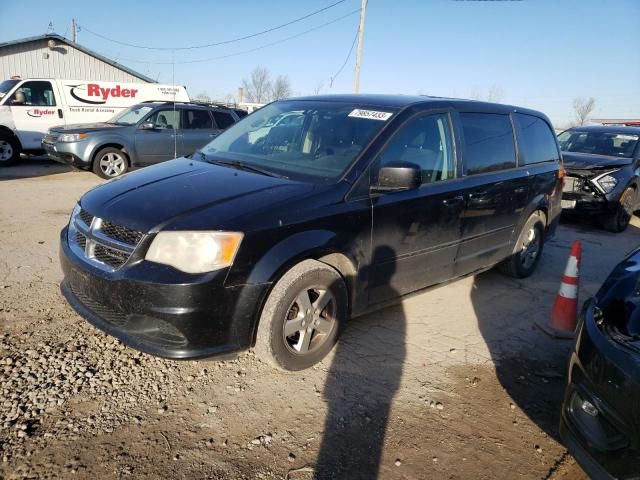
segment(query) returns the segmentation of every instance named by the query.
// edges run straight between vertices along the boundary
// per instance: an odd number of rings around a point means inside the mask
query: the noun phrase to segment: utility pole
[[[77,26],[75,18],[72,18],[71,32],[71,36],[72,42],[77,43]]]
[[[355,69],[354,80],[354,93],[359,93],[360,74],[362,54],[363,36],[365,23],[365,19],[367,0],[362,0],[360,20],[358,36],[358,45],[357,49]]]

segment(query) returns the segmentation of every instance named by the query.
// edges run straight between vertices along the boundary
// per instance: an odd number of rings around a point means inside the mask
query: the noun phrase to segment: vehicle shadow
[[[36,177],[41,177],[75,171],[72,167],[52,161],[45,157],[37,157],[23,156],[17,164],[10,166],[0,168],[0,181],[18,179],[22,179]]]
[[[385,436],[390,419],[390,412],[393,399],[400,385],[406,353],[406,319],[402,305],[396,305],[352,321],[348,324],[348,330],[336,346],[323,391],[328,407],[314,478],[319,480],[332,479],[373,479],[378,478]],[[374,252],[373,265],[378,258],[395,257],[388,247],[379,247]],[[372,338],[372,323],[379,317],[380,323],[387,324],[388,328],[375,328],[378,338]],[[390,295],[396,296],[391,285],[391,278],[395,269],[390,269],[389,277],[385,279],[385,287]]]
[[[559,441],[558,426],[569,358],[574,341],[552,338],[535,326],[535,322],[549,323],[551,311],[567,261],[570,245],[578,238],[582,244],[582,261],[580,269],[580,289],[578,301],[578,311],[589,297],[596,292],[611,270],[640,240],[640,229],[631,224],[623,234],[614,234],[583,225],[563,222],[554,238],[546,244],[536,272],[527,279],[513,279],[493,270],[475,276],[470,297],[477,319],[479,329],[489,351],[498,380],[518,408],[551,437]]]

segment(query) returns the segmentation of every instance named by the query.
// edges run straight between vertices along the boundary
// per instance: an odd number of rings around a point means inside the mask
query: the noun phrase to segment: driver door
[[[157,110],[148,117],[143,123],[153,123],[153,128],[149,129],[137,128],[135,136],[136,151],[139,164],[143,165],[147,165],[169,160],[181,155],[184,149],[182,140],[181,117],[181,109],[166,108]]]
[[[369,281],[369,305],[380,303],[394,296],[403,295],[449,279],[453,276],[453,264],[461,236],[461,217],[464,207],[464,197],[460,191],[461,183],[456,177],[456,159],[451,118],[448,112],[425,114],[414,118],[401,127],[374,163],[372,182],[377,180],[377,171],[387,163],[399,161],[418,165],[422,172],[422,185],[415,190],[377,194],[372,197],[373,223],[371,271]]]

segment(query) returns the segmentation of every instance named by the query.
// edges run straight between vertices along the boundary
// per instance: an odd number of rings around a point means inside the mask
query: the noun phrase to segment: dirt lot
[[[297,374],[280,374],[259,361],[249,352],[225,361],[173,362],[138,354],[88,325],[67,306],[59,292],[58,235],[79,195],[100,182],[93,174],[72,171],[47,161],[33,161],[0,171],[0,421],[0,478],[263,478],[376,478],[405,479],[585,478],[558,440],[557,425],[570,342],[549,338],[534,327],[533,319],[546,319],[573,239],[584,242],[581,300],[594,293],[611,268],[640,240],[640,220],[621,235],[608,234],[591,226],[562,224],[555,239],[548,243],[538,273],[525,281],[515,281],[492,271],[412,297],[397,305],[353,321],[332,356],[316,368]]]

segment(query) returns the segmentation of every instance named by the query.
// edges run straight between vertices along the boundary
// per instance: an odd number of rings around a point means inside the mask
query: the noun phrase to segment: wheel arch
[[[351,314],[352,307],[356,299],[356,281],[358,269],[356,260],[348,253],[339,248],[337,244],[340,237],[334,232],[323,230],[312,230],[304,232],[300,232],[284,239],[272,247],[257,263],[250,274],[247,283],[270,283],[269,287],[258,306],[252,331],[251,344],[255,344],[256,336],[261,312],[276,283],[286,272],[302,261],[311,259],[322,263],[336,270],[344,280],[347,287],[348,301],[348,310]]]
[[[18,144],[20,148],[20,150],[23,150],[23,147],[19,138],[15,133],[15,131],[4,125],[0,125],[0,134],[5,134],[13,138]]]
[[[107,142],[94,147],[94,151],[91,160],[92,167],[97,158],[99,152],[106,148],[115,148],[122,151],[125,154],[128,166],[131,167],[131,157],[128,149],[123,143],[119,142]]]

